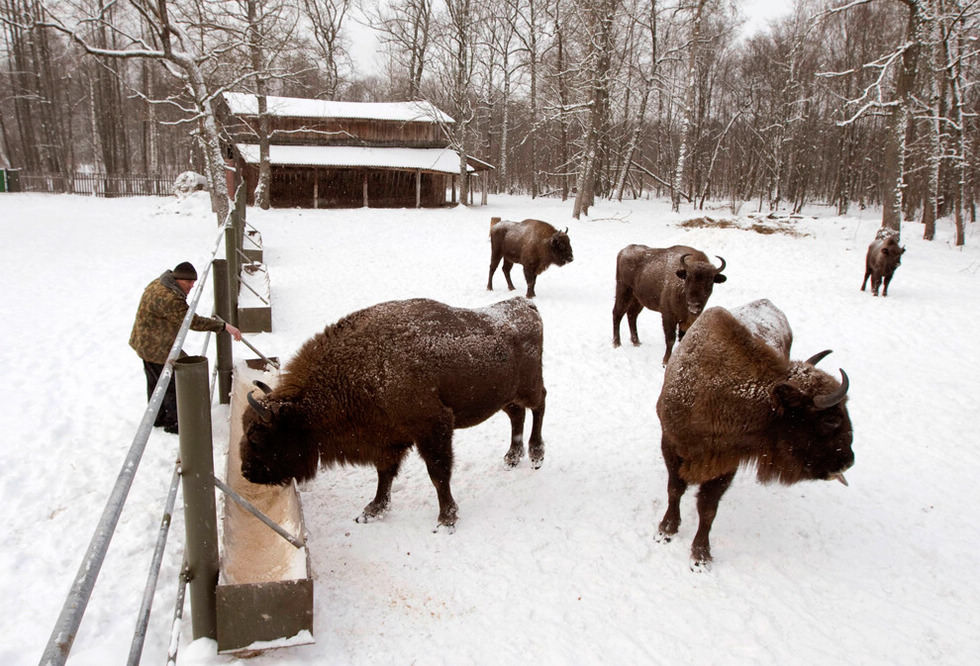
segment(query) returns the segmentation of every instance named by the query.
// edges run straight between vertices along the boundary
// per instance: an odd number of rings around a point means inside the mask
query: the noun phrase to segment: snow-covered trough
[[[217,593],[217,640],[219,652],[255,651],[313,642],[313,584],[308,549],[295,547],[227,496],[224,502],[221,538],[221,568]],[[226,476],[226,484],[292,535],[304,536],[305,528],[299,496],[295,484],[284,487],[252,484],[242,477],[239,450],[242,414],[247,407],[247,396],[256,378],[273,387],[278,381],[278,372],[260,360],[236,362],[230,404],[230,426]]]
[[[271,332],[271,289],[268,271],[264,263],[254,262],[242,264],[241,277],[241,285],[238,297],[238,325],[242,332]]]

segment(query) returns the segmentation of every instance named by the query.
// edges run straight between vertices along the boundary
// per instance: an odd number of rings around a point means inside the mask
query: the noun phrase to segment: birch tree
[[[193,105],[186,110],[190,116],[190,120],[199,123],[201,133],[199,138],[204,156],[212,206],[220,224],[224,223],[230,207],[225,174],[225,164],[215,106],[220,90],[210,88],[205,75],[204,64],[215,57],[213,53],[202,52],[183,24],[173,17],[167,0],[129,0],[129,5],[144,21],[148,35],[139,34],[120,22],[113,22],[107,14],[89,15],[77,20],[51,12],[46,6],[45,13],[49,18],[38,20],[35,24],[66,34],[89,55],[127,60],[146,58],[159,62],[174,76],[180,80]],[[93,26],[103,26],[111,33],[119,35],[122,48],[102,48],[92,43],[84,29]]]
[[[679,130],[680,140],[675,166],[671,193],[672,209],[675,213],[679,211],[681,194],[684,184],[684,175],[687,159],[691,149],[694,106],[696,101],[697,83],[697,75],[703,16],[703,11],[707,0],[695,0],[692,10],[691,35],[689,46],[689,57],[686,80],[684,82],[685,96],[681,112],[681,122]]]

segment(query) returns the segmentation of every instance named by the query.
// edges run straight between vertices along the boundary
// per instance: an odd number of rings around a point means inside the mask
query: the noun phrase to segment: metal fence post
[[[227,331],[223,330],[216,334],[216,344],[218,379],[219,404],[229,404],[232,381],[233,355],[230,335]],[[227,259],[215,259],[212,263],[213,268],[214,302],[217,315],[226,321],[234,323],[231,318],[228,288],[228,278]]]
[[[175,361],[175,368],[184,507],[185,511],[186,551],[189,570],[193,639],[205,637],[216,640],[216,589],[218,581],[218,544],[215,495],[213,477],[213,458],[207,357],[189,356]]]
[[[227,274],[228,301],[230,310],[228,319],[233,325],[238,326],[238,294],[239,290],[238,279],[240,271],[239,259],[236,250],[236,231],[233,225],[226,225],[224,237]]]

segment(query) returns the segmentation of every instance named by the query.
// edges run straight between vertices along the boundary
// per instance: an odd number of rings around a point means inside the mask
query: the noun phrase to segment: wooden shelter
[[[460,174],[460,154],[448,147],[448,129],[455,121],[429,102],[363,103],[267,96],[267,112],[270,122],[270,203],[276,207],[435,207],[456,201],[456,179]],[[226,153],[244,178],[250,204],[257,184],[260,158],[258,140],[258,99],[254,94],[224,93],[224,122],[232,141]],[[470,157],[466,164],[470,177],[494,167]]]

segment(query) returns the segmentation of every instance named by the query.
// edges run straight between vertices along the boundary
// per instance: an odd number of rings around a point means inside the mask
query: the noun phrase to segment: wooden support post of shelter
[[[368,173],[365,169],[362,173],[363,204],[365,208],[369,207],[368,182]]]
[[[417,169],[415,173],[416,175],[416,208],[421,208],[421,170]]]

